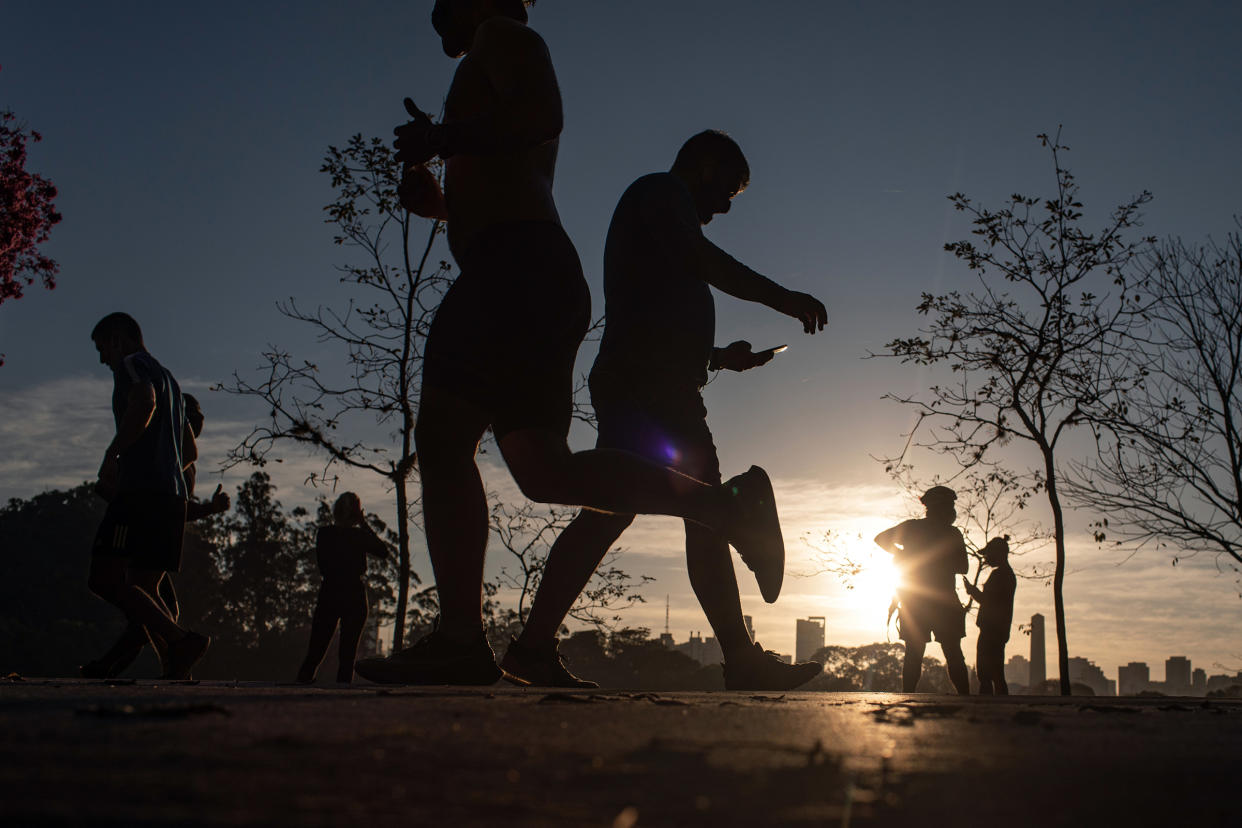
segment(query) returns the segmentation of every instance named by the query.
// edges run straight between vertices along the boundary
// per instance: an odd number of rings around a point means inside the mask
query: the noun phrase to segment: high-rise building
[[[707,666],[720,664],[723,660],[723,653],[718,641],[713,636],[702,638],[701,633],[691,632],[689,640],[682,644],[675,645],[674,649],[684,653],[702,665]]]
[[[1070,681],[1079,683],[1091,688],[1095,694],[1100,696],[1111,695],[1116,695],[1116,684],[1111,680],[1106,678],[1101,668],[1089,660],[1081,657],[1070,657],[1068,661]]]
[[[1006,664],[1004,670],[1005,681],[1010,685],[1025,686],[1030,677],[1030,661],[1024,656],[1019,654],[1011,657]]]
[[[1119,695],[1126,696],[1136,695],[1148,689],[1150,685],[1150,670],[1147,664],[1142,662],[1132,662],[1124,666],[1118,668],[1118,689]]]
[[[795,657],[798,662],[808,661],[814,653],[823,648],[825,644],[825,637],[826,617],[809,617],[805,619],[798,619],[796,623],[796,640]]]
[[[1192,689],[1195,695],[1206,695],[1207,676],[1205,670],[1196,667],[1192,672]]]
[[[1166,692],[1173,694],[1184,694],[1189,692],[1191,688],[1191,661],[1183,656],[1172,656],[1165,661],[1165,680]]]
[[[1045,650],[1045,634],[1044,617],[1037,613],[1031,617],[1030,626],[1030,671],[1028,687],[1035,688],[1042,684],[1047,678]]]
[[[755,641],[755,632],[753,624],[753,617],[750,615],[744,615],[743,617],[744,623],[751,641]]]

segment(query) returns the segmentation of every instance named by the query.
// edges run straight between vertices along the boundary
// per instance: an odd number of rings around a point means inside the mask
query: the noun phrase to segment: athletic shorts
[[[568,433],[573,411],[574,366],[578,348],[589,327],[591,312],[590,295],[575,248],[559,224],[541,221],[499,223],[480,232],[459,262],[460,273],[438,307],[426,344],[423,371],[423,385],[448,392],[486,410],[495,436],[526,428],[549,429],[562,436]]]
[[[721,476],[717,452],[706,418],[706,411],[700,391],[692,385],[670,388],[659,388],[597,372],[590,379],[591,400],[596,413],[598,429],[597,447],[630,451],[709,485],[720,484]]]
[[[95,537],[91,554],[126,559],[130,566],[145,570],[174,572],[179,570],[185,521],[186,500],[177,496],[140,493],[118,494],[109,504]]]
[[[959,640],[965,636],[965,612],[955,595],[924,594],[916,595],[906,592],[900,593],[899,630],[901,639],[908,642],[929,642],[934,634],[935,641]]]

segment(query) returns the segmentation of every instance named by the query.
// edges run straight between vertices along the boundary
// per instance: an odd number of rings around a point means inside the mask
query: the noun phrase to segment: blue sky
[[[761,461],[779,481],[791,537],[832,524],[887,525],[906,509],[871,456],[895,451],[910,415],[879,397],[927,386],[928,374],[860,357],[918,326],[913,308],[921,291],[970,287],[968,275],[941,247],[970,231],[944,197],[959,190],[993,205],[1013,192],[1048,193],[1052,169],[1033,136],[1062,124],[1091,224],[1140,189],[1155,193],[1143,230],[1157,235],[1224,236],[1239,208],[1242,61],[1236,51],[1242,15],[1236,3],[895,3],[540,0],[530,18],[552,49],[567,112],[555,195],[601,308],[602,241],[615,201],[631,179],[668,166],[682,139],[707,126],[729,130],[751,159],[752,185],[707,231],[720,246],[785,285],[819,295],[829,308],[830,329],[811,339],[771,310],[718,299],[718,340],[792,346],[763,370],[717,378],[705,393],[726,473]],[[325,147],[356,133],[388,135],[406,95],[436,111],[453,72],[427,22],[431,3],[170,4],[12,2],[0,37],[0,102],[46,136],[31,152],[32,166],[57,182],[64,219],[46,250],[61,262],[60,287],[0,307],[0,389],[6,416],[0,497],[82,479],[93,472],[107,427],[106,379],[89,343],[89,328],[107,310],[127,309],[142,321],[152,351],[193,388],[252,370],[268,342],[330,362],[307,334],[279,317],[273,304],[292,295],[308,306],[342,300],[332,267],[343,260],[320,213],[332,193],[318,169]],[[1070,587],[1071,651],[1106,666],[1184,652],[1200,666],[1242,664],[1237,589],[1205,560],[1175,570],[1156,552],[1119,566],[1084,542],[1073,551]],[[766,646],[791,650],[794,617],[827,614],[830,638],[876,640],[884,631],[822,579],[792,579],[780,604],[764,607],[744,569],[745,600]],[[684,580],[676,527],[654,519],[626,535],[630,568],[661,577],[637,622],[663,626],[663,593],[672,594],[675,634],[706,627]],[[218,453],[263,411],[213,393],[203,398]],[[1018,613],[1051,612],[1050,590],[1032,583],[1019,594]],[[286,503],[299,501],[302,458],[291,454],[281,473]]]

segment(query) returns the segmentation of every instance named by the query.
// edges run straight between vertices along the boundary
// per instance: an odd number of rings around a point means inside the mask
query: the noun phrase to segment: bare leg
[[[699,525],[687,521],[685,525],[687,568],[692,587],[721,646],[726,661],[733,655],[752,649],[752,643],[743,619],[738,588],[729,547],[718,535]]]
[[[945,657],[947,672],[959,695],[970,695],[969,675],[959,639],[952,639],[939,642]]]
[[[430,387],[423,387],[416,435],[423,494],[424,527],[440,603],[440,630],[451,639],[466,640],[482,635],[481,603],[484,560],[488,533],[488,516],[485,493],[475,460],[478,444],[488,425],[488,417],[481,409],[455,396]]]
[[[905,641],[905,653],[903,665],[903,693],[917,693],[917,687],[921,674],[923,657],[925,652],[926,642],[918,641]]]
[[[526,496],[537,502],[577,505],[617,514],[659,514],[680,517],[719,531],[723,527],[726,516],[726,503],[715,488],[628,452],[611,449],[595,449],[574,453],[570,451],[563,436],[545,429],[525,429],[507,434],[498,441],[503,456],[516,482]]]
[[[141,570],[130,567],[127,573],[127,580],[118,597],[120,605],[132,622],[140,623],[152,637],[157,636],[170,643],[178,641],[186,635],[186,631],[182,628],[168,615],[163,603],[156,597],[159,580],[163,575],[163,571],[153,570]]]
[[[589,581],[593,573],[612,545],[632,522],[634,515],[619,515],[583,510],[557,537],[548,555],[539,588],[519,640],[523,646],[540,649],[550,646],[570,609]]]
[[[349,595],[342,595],[339,647],[339,663],[337,679],[338,683],[351,683],[353,679],[354,665],[359,644],[368,617],[368,608],[365,587],[359,582],[355,589],[351,590]]]

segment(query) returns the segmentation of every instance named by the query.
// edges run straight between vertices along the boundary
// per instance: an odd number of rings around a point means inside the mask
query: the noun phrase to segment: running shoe
[[[816,662],[788,664],[782,661],[775,652],[765,651],[757,642],[742,657],[726,661],[723,666],[726,690],[773,691],[794,690],[822,673],[822,665]]]
[[[776,602],[781,590],[785,566],[785,551],[771,483],[767,473],[759,466],[752,466],[748,471],[727,481],[723,485],[730,502],[724,536],[736,548],[743,561],[755,575],[764,600],[769,603]]]
[[[452,641],[436,629],[411,646],[385,658],[375,657],[360,660],[354,665],[357,674],[374,683],[422,685],[492,685],[502,677],[502,672],[496,663],[494,654],[484,635],[480,634],[476,642],[465,644]]]
[[[501,669],[506,673],[505,678],[513,683],[528,686],[594,689],[599,687],[599,683],[577,677],[568,670],[559,654],[556,643],[546,648],[535,648],[523,646],[513,637],[500,664]]]
[[[184,637],[168,646],[165,671],[161,678],[168,680],[191,680],[191,669],[206,654],[211,642],[209,637],[193,632],[188,632]]]

